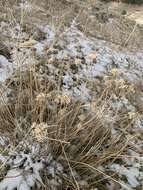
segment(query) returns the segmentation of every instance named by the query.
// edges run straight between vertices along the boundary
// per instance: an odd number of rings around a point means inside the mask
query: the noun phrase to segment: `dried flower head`
[[[65,105],[69,105],[71,102],[71,96],[67,95],[59,95],[55,98],[55,102],[58,104]]]
[[[133,84],[132,84],[128,86],[128,91],[132,93],[135,93],[135,88]]]
[[[119,80],[115,80],[115,82],[116,86],[120,89],[124,89],[129,87],[128,86],[125,81],[126,80],[121,79]]]
[[[103,77],[103,78],[105,81],[109,80],[110,77],[106,75],[104,76]]]
[[[46,94],[42,93],[38,94],[36,97],[36,101],[39,102],[44,102],[46,98]]]
[[[116,80],[115,82],[117,87],[120,89],[127,89],[128,92],[135,93],[135,88],[133,84],[128,84],[125,80],[121,79],[120,80]]]
[[[82,62],[82,60],[78,58],[77,59],[76,57],[75,62],[76,65],[80,65]]]
[[[119,70],[120,69],[115,68],[111,69],[110,73],[114,76],[117,76],[119,74]]]
[[[137,113],[133,112],[128,112],[129,119],[135,119],[137,115]]]
[[[48,127],[46,123],[42,123],[38,124],[34,123],[32,125],[32,134],[36,139],[38,142],[43,142],[46,137],[46,131],[47,127]]]

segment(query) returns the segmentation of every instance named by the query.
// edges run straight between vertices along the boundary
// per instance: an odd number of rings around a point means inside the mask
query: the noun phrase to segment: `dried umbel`
[[[40,123],[40,124],[33,123],[32,126],[32,134],[35,139],[39,142],[44,142],[45,139],[47,134],[46,132],[48,127],[48,125],[44,123]]]
[[[115,68],[109,71],[108,75],[104,76],[104,88],[106,88],[109,92],[111,94],[110,92],[112,91],[112,93],[118,95],[119,97],[119,95],[123,96],[129,94],[135,94],[136,90],[135,85],[132,83],[123,78],[122,75],[123,74],[120,69]]]
[[[110,73],[114,76],[120,75],[119,74],[120,70],[116,68],[112,68],[114,69],[111,69]]]
[[[58,104],[65,105],[69,105],[70,104],[72,99],[71,96],[64,94],[66,95],[60,95],[56,96],[54,101]]]
[[[41,104],[41,103],[45,102],[46,96],[46,94],[42,93],[38,94],[36,97],[36,101]]]

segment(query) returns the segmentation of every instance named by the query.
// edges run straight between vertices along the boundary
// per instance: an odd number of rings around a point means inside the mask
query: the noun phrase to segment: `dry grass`
[[[31,0],[30,3],[31,7],[29,10],[23,9],[19,9],[18,4],[19,6],[19,1],[16,1],[8,0],[4,3],[1,3],[0,8],[2,13],[1,16],[1,20],[10,21],[12,26],[18,22],[21,26],[21,30],[28,32],[32,37],[35,32],[37,26],[47,23],[51,25],[56,29],[57,35],[64,30],[65,26],[70,26],[72,21],[75,19],[78,24],[78,28],[83,31],[86,35],[91,36],[109,41],[119,45],[126,46],[132,50],[137,50],[137,48],[142,48],[142,26],[136,25],[135,20],[131,20],[127,17],[122,15],[120,11],[114,11],[114,6],[112,7],[112,4],[94,0],[84,1],[74,0],[76,1],[56,0],[44,0],[40,1],[36,0]],[[109,21],[112,20],[112,22]]]
[[[42,146],[41,155],[46,154],[50,151],[56,159],[60,159],[60,162],[67,168],[76,170],[83,178],[88,177],[88,181],[91,187],[96,187],[104,180],[104,184],[108,178],[119,184],[118,179],[110,173],[105,173],[98,168],[99,166],[103,166],[109,163],[112,163],[119,159],[122,154],[126,154],[126,149],[129,144],[130,140],[134,138],[134,136],[127,137],[134,121],[129,118],[127,112],[120,113],[117,109],[116,112],[112,117],[112,121],[107,122],[107,116],[111,106],[110,104],[110,100],[115,92],[120,96],[127,93],[128,90],[122,84],[123,88],[117,85],[110,75],[106,80],[106,84],[101,84],[104,90],[99,96],[98,99],[94,100],[88,104],[83,103],[83,102],[70,99],[60,96],[60,92],[57,87],[53,82],[45,80],[43,84],[35,71],[35,66],[20,73],[14,74],[12,79],[6,80],[7,88],[11,89],[8,100],[4,105],[0,107],[0,130],[4,132],[8,132],[12,143],[16,148],[21,140],[28,141],[29,137],[32,138],[32,142],[39,142]],[[69,185],[76,189],[80,189],[73,175],[73,181],[70,179],[65,179],[65,186]],[[118,128],[120,132],[115,138],[111,132],[113,128]]]
[[[39,70],[38,66],[33,66],[22,71],[17,70],[10,79],[5,82],[5,88],[1,93],[1,98],[5,91],[10,90],[7,99],[2,98],[0,109],[0,130],[3,134],[7,134],[11,140],[10,142],[16,149],[21,141],[37,142],[42,145],[41,156],[45,155],[46,156],[49,151],[54,155],[55,159],[59,159],[63,166],[69,170],[70,170],[72,177],[66,178],[65,177],[62,189],[80,189],[80,186],[74,177],[73,170],[76,170],[81,177],[87,179],[89,185],[88,189],[93,187],[97,187],[100,189],[106,189],[107,178],[122,186],[125,186],[118,181],[118,176],[111,172],[105,172],[99,167],[117,162],[122,162],[120,158],[124,155],[127,155],[127,147],[132,139],[136,138],[136,136],[132,134],[132,127],[134,123],[134,119],[131,114],[131,119],[127,110],[112,110],[111,101],[115,94],[119,97],[130,95],[134,89],[131,85],[123,81],[119,81],[122,83],[116,83],[116,75],[115,71],[112,71],[107,78],[100,81],[100,90],[97,92],[95,83],[87,81],[92,89],[93,94],[96,94],[91,102],[86,104],[81,101],[77,101],[71,97],[61,95],[60,87],[62,83],[44,79],[42,81],[38,74]],[[32,34],[33,24],[29,25],[29,15],[24,14],[24,17],[20,16],[18,20],[26,31],[29,29]],[[59,17],[56,28],[61,28],[67,23],[66,16],[68,14],[65,13]],[[32,14],[33,23],[37,23],[41,20],[41,16],[45,10],[41,10],[41,15],[35,18],[36,9]],[[16,12],[8,12],[7,16],[13,24]],[[116,137],[112,133],[112,129],[118,129],[119,133]],[[53,7],[53,1],[49,1],[48,7]],[[54,11],[54,13],[60,11],[58,10],[50,10],[49,16]],[[70,10],[71,11],[77,9],[71,5]],[[61,81],[61,76],[58,77],[57,81]],[[69,22],[74,15],[72,15],[68,21]],[[6,6],[9,7],[8,0]],[[80,10],[85,8],[83,3],[83,6]],[[78,15],[79,11],[77,11],[75,15]],[[94,4],[94,0],[90,2]],[[46,178],[44,181],[47,184]],[[5,4],[1,5],[5,7]],[[67,5],[65,4],[65,10]],[[48,189],[48,186],[44,189]]]

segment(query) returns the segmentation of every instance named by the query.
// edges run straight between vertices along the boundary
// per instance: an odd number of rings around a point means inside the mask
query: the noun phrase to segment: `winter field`
[[[94,0],[0,0],[0,190],[124,190],[143,190],[143,184],[143,5],[131,4],[115,1],[111,2]]]

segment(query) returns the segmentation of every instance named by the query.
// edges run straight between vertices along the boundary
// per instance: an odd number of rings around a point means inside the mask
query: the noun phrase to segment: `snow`
[[[78,99],[82,99],[80,100],[85,101],[90,100],[91,96],[90,98],[90,92],[86,86],[85,84],[81,84],[78,88],[76,87],[74,87],[73,92],[73,96],[77,98]]]
[[[50,26],[47,25],[45,26],[40,27],[43,32],[47,34],[46,35],[47,40],[45,41],[50,42],[55,39],[56,33],[55,34],[55,29],[50,27]]]
[[[24,183],[24,177],[22,175],[20,170],[14,169],[12,170],[10,170],[7,174],[5,178],[0,184],[0,189],[3,190],[7,189],[8,190],[13,190],[14,188],[23,189],[25,188],[25,190],[30,190],[30,186],[29,188],[28,185]]]
[[[3,164],[6,160],[6,158],[0,154],[0,160]]]
[[[116,66],[116,67],[121,69],[125,77],[126,76],[127,77],[132,81],[142,76],[143,68],[142,62],[143,60],[143,56],[142,52],[131,53],[131,52],[126,51],[122,52],[120,49],[120,51],[116,48],[112,49],[114,48],[108,43],[104,41],[96,39],[88,38],[81,32],[75,27],[70,27],[65,33],[61,34],[62,37],[57,39],[57,43],[61,48],[55,56],[55,58],[59,59],[63,59],[66,57],[71,57],[73,58],[78,57],[80,58],[84,56],[85,60],[86,68],[83,72],[87,69],[86,73],[82,73],[88,77],[95,77],[101,75],[106,71],[107,72],[112,68]],[[49,46],[54,42],[56,34],[54,29],[48,26],[42,27],[42,31],[46,33],[47,38],[44,43],[42,40],[43,44],[48,42]],[[93,53],[97,54],[97,58],[96,63],[93,63],[89,56],[89,55]],[[43,47],[42,48],[40,44],[39,47],[39,53],[41,51]]]
[[[31,4],[29,3],[31,2],[26,1],[22,1],[20,4],[20,8],[24,11],[30,12],[30,10],[31,12],[33,8]]]
[[[141,169],[134,166],[130,167],[128,167],[128,168],[122,165],[116,164],[112,164],[110,168],[111,168],[111,170],[116,172],[117,173],[121,176],[125,176],[127,180],[129,185],[130,185],[130,187],[134,188],[140,185],[139,178],[140,180],[140,178],[143,174],[143,172],[139,172],[141,171],[138,169]]]
[[[39,171],[43,169],[44,165],[41,160],[37,162],[33,163],[33,162],[30,156],[23,153],[17,155],[15,160],[11,162],[12,165],[10,170],[8,171],[6,176],[5,177],[0,183],[0,189],[3,190],[7,189],[8,190],[13,190],[16,188],[19,190],[29,190],[36,184],[39,186],[43,183],[41,178],[40,175]],[[6,160],[2,157],[1,161],[5,161]],[[23,167],[25,168],[22,168]]]
[[[143,131],[143,118],[141,119],[137,119],[136,121],[136,125],[134,125],[138,128],[142,129]]]
[[[67,74],[68,75],[63,76],[63,82],[64,86],[66,89],[70,88],[71,85],[72,87],[73,81],[73,80],[71,76]]]
[[[3,81],[11,75],[13,70],[12,63],[11,63],[6,59],[7,58],[2,55],[0,55],[0,82]]]
[[[143,178],[143,171],[141,170],[143,163],[143,157],[138,153],[131,149],[128,149],[128,154],[130,155],[126,157],[126,155],[123,159],[123,160],[126,165],[127,166],[120,164],[122,165],[116,164],[112,164],[110,167],[111,170],[119,174],[120,177],[125,176],[127,180],[127,184],[126,185],[132,188],[135,188],[141,184],[142,184]],[[125,181],[124,182],[125,184]]]
[[[0,146],[2,146],[6,145],[6,141],[9,140],[5,137],[0,136]]]
[[[43,44],[39,42],[33,47],[35,48],[38,55],[43,55],[44,53],[43,54],[44,48],[44,44]]]
[[[63,84],[62,90],[67,92],[77,98],[87,102],[91,99],[91,93],[87,86],[86,87],[85,79],[93,80],[97,77],[107,73],[113,68],[117,68],[121,70],[123,77],[128,79],[129,81],[133,82],[138,79],[142,79],[143,67],[143,54],[139,52],[133,53],[127,51],[123,52],[113,48],[106,42],[101,40],[88,38],[74,26],[71,27],[56,40],[60,48],[56,54],[52,54],[46,59],[53,58],[61,60],[66,58],[70,58],[74,59],[77,58],[82,59],[84,56],[84,61],[80,66],[76,74],[69,70],[62,76]],[[45,167],[42,161],[33,163],[31,156],[31,154],[38,154],[37,147],[32,146],[32,153],[27,155],[23,153],[17,154],[15,159],[9,161],[11,168],[7,173],[6,177],[0,182],[0,190],[13,190],[14,188],[18,188],[18,190],[28,190],[36,184],[39,186],[42,184],[42,180],[40,176],[40,171]],[[130,150],[129,152],[131,156],[137,159],[124,159],[124,162],[126,162],[127,166],[116,164],[111,164],[110,170],[116,172],[120,177],[125,176],[127,180],[127,187],[135,188],[142,183],[140,183],[143,179],[143,172],[140,171],[141,165],[143,161],[143,157]],[[35,58],[31,55],[32,51],[30,49],[26,49],[20,52],[16,50],[13,51],[12,60],[13,63],[9,62],[4,56],[0,55],[0,82],[2,82],[12,74],[13,69],[12,65],[14,65],[22,70],[25,65],[34,64],[36,62]],[[46,40],[39,41],[34,47],[36,48],[36,53],[41,56],[45,56],[44,50],[46,46],[51,47],[55,39],[56,35],[55,29],[47,25],[48,26],[41,26],[41,30],[46,34]],[[57,173],[63,173],[63,166],[48,157],[48,161],[51,162],[51,165],[47,167],[47,171],[53,178],[50,183],[54,185],[58,183],[61,179],[57,177]],[[129,101],[124,96],[119,102],[118,98],[111,107],[115,110],[124,107],[126,107],[128,111],[135,112],[135,107],[131,105]],[[47,66],[52,74],[58,73],[58,69],[52,64]],[[136,127],[143,129],[143,123],[141,119],[136,122]],[[97,56],[96,62],[93,62],[89,55],[93,53]],[[0,160],[3,164],[6,160],[6,157],[0,154]],[[0,145],[4,146],[6,144],[1,136],[0,139]],[[77,85],[74,83],[73,76],[81,83]],[[114,136],[119,132],[115,129],[111,129]],[[21,5],[23,9],[29,9],[28,4],[24,5]],[[31,173],[31,167],[33,171]],[[22,169],[20,168],[22,165]],[[56,182],[56,178],[58,179]]]

